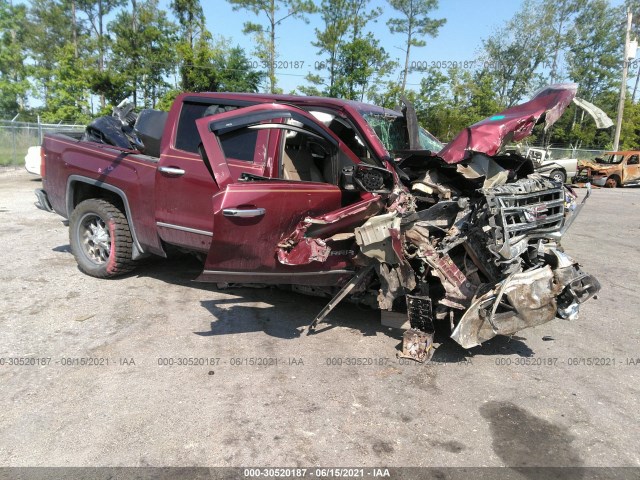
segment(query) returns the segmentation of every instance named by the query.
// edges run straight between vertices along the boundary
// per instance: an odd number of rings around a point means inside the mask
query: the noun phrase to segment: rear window
[[[195,121],[203,117],[237,109],[247,104],[247,102],[238,102],[235,104],[224,104],[219,101],[210,103],[194,102],[185,101],[182,107],[178,123],[177,134],[175,141],[175,148],[185,151],[194,153],[198,153],[198,147],[201,142],[200,136],[196,126]],[[230,103],[236,103],[231,101]]]

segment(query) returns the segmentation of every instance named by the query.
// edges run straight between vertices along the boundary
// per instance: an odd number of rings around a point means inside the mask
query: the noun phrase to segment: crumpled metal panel
[[[598,107],[583,99],[575,97],[572,101],[581,108],[585,110],[594,120],[598,129],[603,129],[608,128],[614,125],[613,120],[602,110]]]
[[[480,297],[471,305],[455,329],[451,337],[466,349],[476,346],[497,335],[511,335],[522,329],[545,323],[555,318],[557,309],[556,296],[559,292],[553,281],[555,277],[549,265],[542,268],[514,274]],[[501,301],[506,301],[513,310],[504,312],[498,312],[497,308]]]
[[[391,264],[402,263],[402,255],[401,246],[398,252],[399,231],[401,218],[394,212],[385,214],[378,215],[371,218],[361,226],[354,230],[356,242],[360,247],[362,254],[379,261]],[[394,247],[394,237],[396,244]]]
[[[415,289],[416,283],[414,272],[408,264],[402,264],[396,267],[393,267],[385,263],[375,263],[376,272],[380,281],[380,287],[377,299],[379,308],[383,310],[391,310],[395,299]]]
[[[434,333],[432,332],[425,332],[414,328],[406,330],[403,335],[403,343],[402,354],[398,357],[411,359],[422,363],[428,361],[432,358],[434,351],[433,341]]]
[[[325,262],[331,253],[331,249],[323,239],[303,238],[288,251],[282,248],[278,248],[277,253],[279,262],[286,265],[299,265],[308,264],[315,261],[320,262]]]
[[[443,148],[438,154],[445,162],[451,164],[458,163],[471,157],[474,152],[484,153],[490,156],[496,155],[507,142],[517,142],[530,135],[534,127],[544,116],[545,124],[545,130],[556,122],[576,95],[577,84],[557,84],[545,88],[540,91],[528,102],[507,109],[497,114],[487,118],[465,129]]]
[[[308,217],[299,222],[294,231],[283,238],[277,245],[277,257],[279,262],[286,265],[302,265],[314,262],[325,262],[331,253],[331,248],[326,242],[331,240],[338,241],[350,238],[353,234],[352,230],[355,226],[360,224],[366,219],[380,212],[383,207],[382,198],[375,196],[318,217]]]

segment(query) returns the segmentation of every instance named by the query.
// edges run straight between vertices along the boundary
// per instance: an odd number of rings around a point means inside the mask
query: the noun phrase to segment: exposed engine
[[[497,335],[510,335],[522,329],[544,323],[556,318],[576,319],[581,304],[597,293],[601,287],[596,279],[581,271],[577,262],[563,251],[560,241],[591,192],[578,205],[576,193],[568,186],[535,172],[531,160],[516,154],[503,154],[505,142],[529,135],[536,124],[546,121],[546,128],[555,122],[575,94],[576,85],[561,85],[545,88],[529,102],[482,121],[463,132],[439,152],[411,150],[400,152],[390,163],[396,179],[388,189],[390,171],[368,166],[357,166],[343,173],[344,190],[355,184],[356,189],[383,194],[378,198],[319,218],[307,218],[278,245],[278,258],[284,264],[296,264],[327,260],[332,249],[344,248],[344,240],[354,242],[356,273],[310,325],[311,331],[347,294],[354,300],[369,303],[372,296],[381,310],[407,313],[411,327],[404,335],[403,355],[424,362],[433,354],[434,322],[440,320],[449,323],[452,338],[465,348],[473,347]]]
[[[355,239],[364,255],[379,262],[376,269],[380,280],[378,302],[380,309],[407,311],[413,329],[433,333],[433,320],[449,320],[453,338],[465,348],[474,346],[498,334],[508,335],[524,328],[546,322],[556,317],[574,319],[577,315],[579,305],[600,290],[597,280],[581,271],[576,262],[563,252],[559,240],[577,212],[576,195],[570,188],[532,172],[518,178],[517,171],[506,171],[492,158],[482,156],[443,175],[441,170],[428,171],[410,182],[412,195],[397,191],[385,213],[372,217],[355,231]],[[510,163],[522,166],[519,171],[530,172],[524,158],[511,158]],[[468,172],[481,170],[493,173],[475,177]]]

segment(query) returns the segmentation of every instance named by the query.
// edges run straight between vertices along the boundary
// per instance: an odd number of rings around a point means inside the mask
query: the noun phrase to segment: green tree
[[[219,73],[218,82],[214,91],[241,92],[258,92],[259,88],[265,77],[265,73],[253,69],[250,62],[242,48],[237,46],[230,49],[219,49],[213,59],[213,70]],[[224,42],[225,47],[229,42]]]
[[[620,140],[620,150],[631,149],[637,150],[640,144],[640,105],[631,101],[629,98],[625,102],[625,106],[623,114],[623,119]]]
[[[43,102],[45,111],[49,102],[50,94],[48,87],[57,67],[59,56],[66,44],[72,42],[73,36],[66,13],[65,5],[57,0],[31,0],[27,16],[27,35],[25,39],[25,44],[31,60],[30,73],[32,80],[32,92],[35,97]]]
[[[387,23],[391,33],[404,35],[406,39],[404,44],[405,58],[402,74],[401,93],[405,91],[407,78],[410,68],[410,55],[411,47],[425,47],[427,42],[423,39],[428,36],[433,37],[437,35],[439,29],[446,21],[446,19],[433,19],[429,17],[429,13],[438,7],[438,0],[387,0],[394,9],[403,15],[398,18],[391,18]]]
[[[486,74],[493,75],[497,92],[498,103],[507,107],[516,104],[533,91],[533,85],[541,75],[538,71],[546,57],[546,30],[540,27],[545,23],[545,12],[540,10],[539,5],[535,2],[525,0],[522,7],[504,27],[483,41],[483,53],[481,57]]]
[[[320,87],[325,87],[325,93],[332,97],[338,96],[335,88],[338,65],[339,50],[349,29],[351,23],[350,14],[352,10],[349,0],[322,0],[320,7],[320,13],[324,26],[323,30],[315,28],[316,40],[311,44],[318,49],[317,53],[322,59],[316,63],[317,71],[326,72],[327,76],[326,80],[321,74],[308,74],[306,80],[314,86],[311,87],[299,87],[305,93],[319,95],[323,93]]]
[[[569,36],[569,49],[567,56],[569,67],[568,72],[571,79],[580,85],[580,97],[592,102],[602,92],[619,89],[619,78],[621,66],[622,48],[624,44],[624,30],[619,26],[620,18],[624,18],[620,9],[611,7],[607,0],[590,0],[580,12],[576,19],[575,26]],[[589,28],[584,28],[584,24],[590,24]]]
[[[178,20],[180,40],[177,47],[178,56],[180,60],[180,68],[181,88],[186,91],[200,90],[198,86],[209,82],[206,77],[209,73],[208,65],[211,63],[212,53],[210,45],[211,35],[205,26],[205,20],[200,0],[171,0],[171,9]]]
[[[378,81],[394,69],[397,64],[390,60],[389,56],[372,33],[359,37],[341,46],[338,58],[337,78],[334,85],[335,91],[338,96],[343,98],[362,101],[367,95],[369,89],[374,88]]]
[[[26,34],[26,8],[23,4],[14,6],[5,0],[0,0],[0,115],[14,115],[22,111],[26,108],[28,90],[30,85],[27,76],[25,42]]]
[[[165,12],[158,8],[158,0],[146,0],[137,4],[135,12],[120,11],[115,20],[108,25],[115,38],[112,48],[113,54],[111,61],[111,68],[121,73],[126,79],[125,85],[133,93],[135,105],[142,97],[142,105],[146,107],[154,107],[156,102],[171,88],[165,79],[174,71],[176,60],[177,26],[169,20]]]
[[[230,39],[220,38],[215,42],[207,36],[202,35],[195,44],[193,63],[188,71],[184,90],[197,92],[208,91],[257,92],[266,74],[253,69],[243,49],[238,46],[229,49]]]
[[[272,94],[277,92],[277,80],[275,70],[275,63],[277,59],[276,30],[287,18],[298,18],[308,23],[307,14],[316,12],[316,8],[313,0],[228,0],[236,11],[242,9],[252,12],[257,16],[265,15],[266,23],[245,22],[243,32],[249,34],[253,34],[256,41],[256,56],[267,65],[268,71],[269,89]]]
[[[308,75],[305,79],[313,85],[299,88],[306,94],[326,95],[358,100],[383,97],[388,93],[383,90],[385,77],[397,66],[371,32],[366,32],[366,25],[381,15],[381,8],[369,8],[369,0],[324,1],[321,7],[321,14],[324,21],[324,30],[316,29],[316,41],[312,44],[317,47],[319,55],[327,55],[324,60],[317,62],[317,73]]]
[[[548,55],[549,79],[549,83],[553,84],[562,79],[563,75],[560,70],[562,62],[563,53],[567,50],[571,33],[577,28],[584,31],[584,25],[590,25],[594,20],[598,21],[598,17],[586,18],[581,13],[580,18],[576,18],[579,12],[584,12],[585,6],[592,0],[542,0],[538,7],[539,11],[544,12],[543,17],[542,31],[546,41]],[[580,23],[585,21],[586,19],[587,23]]]
[[[79,123],[87,123],[91,117],[89,100],[88,77],[78,72],[87,72],[87,66],[83,57],[76,56],[74,44],[70,42],[56,52],[57,64],[46,84],[48,94],[46,106],[41,115],[43,121],[52,123],[63,121]]]
[[[94,69],[101,73],[105,71],[105,65],[110,43],[109,38],[105,30],[105,17],[116,9],[124,4],[127,0],[74,0],[73,5],[74,13],[76,8],[86,15],[92,33],[91,40],[91,45],[95,51],[96,63]],[[100,98],[101,107],[105,108],[105,95],[101,93]],[[75,36],[75,28],[72,28],[72,35]]]

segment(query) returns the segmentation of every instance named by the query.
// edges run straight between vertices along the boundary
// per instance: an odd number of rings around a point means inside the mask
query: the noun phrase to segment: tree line
[[[428,41],[437,35],[447,19],[437,17],[438,0],[387,0],[387,28],[401,46],[402,54],[397,60],[375,34],[383,10],[367,0],[227,0],[235,11],[248,17],[242,32],[252,37],[254,48],[250,52],[208,30],[200,0],[170,0],[168,12],[159,8],[158,0],[30,0],[24,4],[11,0],[0,0],[0,117],[27,120],[40,116],[43,121],[87,122],[93,116],[107,112],[124,98],[132,98],[137,106],[166,109],[180,91],[283,92],[278,84],[278,43],[287,41],[287,24],[317,19],[312,46],[318,57],[312,69],[293,93],[368,101],[394,109],[404,96],[415,104],[421,124],[445,142],[463,128],[529,97],[534,91],[550,83],[575,82],[580,85],[579,96],[597,105],[615,119],[620,84],[627,5],[613,6],[606,0],[524,0],[515,15],[477,45],[473,60],[422,61],[429,54]],[[572,106],[541,142],[582,147],[605,147],[611,144],[612,130],[599,130],[584,112]],[[622,148],[637,148],[640,141],[639,64],[632,61],[621,141]],[[628,0],[635,18],[633,37],[640,34],[640,0]],[[419,84],[409,83],[408,78],[419,78]],[[34,98],[39,107],[29,106]]]

